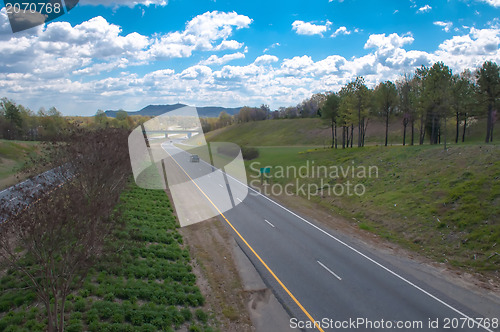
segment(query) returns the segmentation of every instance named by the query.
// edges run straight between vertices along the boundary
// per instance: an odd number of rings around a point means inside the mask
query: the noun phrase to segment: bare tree
[[[17,207],[4,204],[1,213],[4,220],[0,225],[0,262],[20,271],[28,284],[32,286],[47,311],[48,331],[63,331],[65,301],[71,290],[83,281],[89,269],[103,253],[105,242],[113,228],[117,226],[117,218],[112,218],[113,209],[130,174],[129,167],[127,141],[128,132],[124,130],[108,129],[89,132],[77,129],[63,141],[48,144],[46,156],[35,165],[44,164],[53,168],[43,179],[37,180],[44,189],[36,192],[31,188],[21,188],[19,194],[21,198],[20,202],[29,202],[28,206],[21,203]]]

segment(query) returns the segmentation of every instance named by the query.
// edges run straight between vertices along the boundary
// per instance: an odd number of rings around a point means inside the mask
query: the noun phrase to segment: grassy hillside
[[[440,146],[388,147],[368,147],[345,150],[265,147],[260,147],[260,158],[247,162],[248,179],[259,182],[258,168],[272,165],[272,183],[266,190],[274,189],[279,195],[279,187],[289,183],[288,194],[302,196],[332,211],[348,217],[361,228],[378,234],[388,239],[418,251],[438,261],[449,262],[454,265],[481,270],[497,271],[500,263],[498,244],[500,240],[500,145],[468,145],[452,147],[446,153]],[[371,176],[360,173],[361,167],[367,169],[371,166],[379,170],[377,177],[374,168]],[[363,195],[353,194],[354,185],[364,185],[365,190]],[[341,168],[355,167],[356,172],[342,175]],[[347,181],[351,182],[351,196],[346,193]],[[334,171],[336,166],[339,171],[337,175]],[[292,167],[298,170],[295,175]],[[339,188],[344,188],[343,194]]]
[[[307,118],[305,119],[290,119],[270,120],[237,124],[207,133],[206,137],[208,141],[233,142],[242,146],[288,146],[292,145],[313,146],[331,146],[331,130],[328,123],[318,118]],[[383,145],[385,141],[385,123],[377,119],[370,119],[367,129],[366,140],[366,145]],[[466,135],[466,143],[477,142],[481,143],[484,139],[486,125],[484,120],[474,120],[469,123]],[[389,145],[401,145],[403,138],[403,127],[400,119],[392,119],[389,128]],[[454,142],[455,134],[455,123],[451,118],[447,125],[447,142]],[[410,144],[410,128],[407,127],[407,143]],[[418,128],[415,127],[415,142],[418,142]],[[355,128],[355,140],[353,144],[357,144],[357,128]],[[496,142],[500,142],[499,135],[496,135]],[[337,134],[341,141],[341,129]],[[460,140],[462,132],[460,127]]]
[[[206,137],[208,141],[231,142],[235,143],[241,146],[249,145],[250,146],[276,146],[299,145],[312,145],[321,146],[330,144],[330,130],[327,125],[320,119],[284,119],[280,120],[271,120],[238,124],[223,128],[207,133]]]
[[[4,188],[9,186],[15,184],[17,180],[15,174],[32,153],[37,151],[38,142],[24,141],[11,141],[2,139],[0,142],[0,188]]]

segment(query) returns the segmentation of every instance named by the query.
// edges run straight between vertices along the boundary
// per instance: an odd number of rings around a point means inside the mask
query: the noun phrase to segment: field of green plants
[[[120,209],[124,224],[123,228],[115,230],[113,240],[109,242],[111,254],[106,255],[90,272],[83,285],[75,290],[67,299],[65,331],[172,331],[180,329],[191,331],[215,331],[217,324],[215,318],[203,310],[204,298],[195,283],[197,279],[191,270],[189,251],[183,245],[183,240],[177,229],[177,225],[171,204],[163,191],[145,190],[131,184],[121,197]],[[45,309],[37,300],[36,294],[20,282],[16,271],[6,271],[0,279],[0,331],[46,331]]]

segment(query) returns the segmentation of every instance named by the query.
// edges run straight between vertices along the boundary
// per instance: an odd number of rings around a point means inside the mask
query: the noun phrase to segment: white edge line
[[[236,199],[240,202],[241,202],[243,201],[239,198]]]
[[[268,223],[271,227],[275,228],[275,227],[272,223],[265,219],[264,219],[266,223]]]
[[[252,188],[248,186],[247,187],[251,190],[256,192],[261,196],[285,210],[319,231],[340,243],[383,269],[420,291],[452,310],[464,317],[468,319],[476,322],[478,326],[490,332],[494,332],[494,331],[484,326],[474,319],[440,299],[393,271],[349,245],[315,225],[283,206]],[[240,181],[227,174],[231,177],[236,181]]]
[[[278,206],[314,228],[328,236],[371,262],[418,290],[462,316],[470,320],[474,321],[477,325],[485,330],[491,332],[495,332],[474,319],[435,296],[388,268],[351,246],[339,239],[317,226],[283,206],[266,196],[249,186],[243,183],[237,179],[226,173],[227,175],[254,192]],[[185,152],[183,149],[178,149],[180,150]],[[209,165],[208,163],[202,160],[204,162]]]
[[[316,262],[325,269],[334,276],[340,281],[343,279],[340,277],[330,269],[322,263],[319,261]]]

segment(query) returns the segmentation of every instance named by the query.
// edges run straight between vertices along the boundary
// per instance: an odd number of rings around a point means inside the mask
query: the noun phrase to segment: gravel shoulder
[[[272,331],[289,331],[289,317],[270,289],[265,284],[253,265],[238,245],[227,228],[216,217],[203,222],[185,227],[180,230],[193,258],[193,271],[197,277],[197,283],[202,293],[206,297],[208,310],[212,312],[220,323],[220,331],[255,331],[259,332]]]

